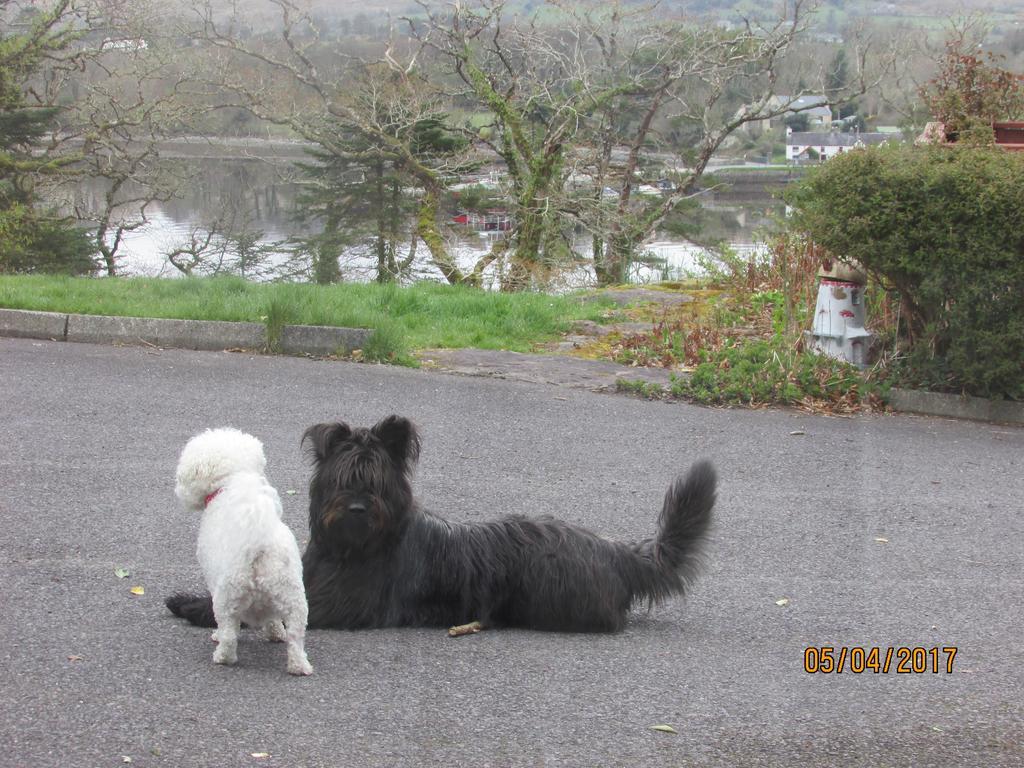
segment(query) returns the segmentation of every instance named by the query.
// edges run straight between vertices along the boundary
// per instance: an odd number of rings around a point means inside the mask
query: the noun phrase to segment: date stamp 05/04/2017
[[[856,674],[868,673],[885,674],[892,672],[899,674],[951,674],[958,648],[954,646],[913,647],[907,646],[894,647],[864,646],[826,646],[808,646],[804,651],[804,671],[811,674],[851,673]]]

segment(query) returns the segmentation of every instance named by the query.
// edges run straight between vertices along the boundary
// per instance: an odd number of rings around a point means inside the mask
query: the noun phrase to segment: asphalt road
[[[1017,766],[1024,763],[1024,619],[1021,584],[1024,537],[1024,429],[905,416],[821,418],[783,410],[713,410],[554,387],[368,365],[225,353],[125,348],[0,338],[0,664],[0,766],[393,766]],[[207,631],[187,626],[166,613],[161,599],[174,590],[202,585],[194,550],[198,521],[182,513],[171,492],[175,458],[189,435],[209,426],[233,425],[258,435],[267,445],[270,478],[283,494],[286,520],[304,543],[308,465],[298,442],[308,424],[337,418],[365,426],[394,411],[418,422],[425,442],[415,487],[426,506],[464,521],[506,513],[552,513],[615,538],[650,536],[668,480],[699,456],[711,457],[721,473],[716,530],[706,573],[690,597],[638,614],[621,634],[593,636],[501,630],[451,641],[442,630],[313,631],[306,644],[316,674],[302,680],[285,674],[283,648],[243,639],[238,668],[215,667]],[[876,673],[805,673],[806,646],[841,647],[957,647],[950,674],[941,649],[924,673]]]

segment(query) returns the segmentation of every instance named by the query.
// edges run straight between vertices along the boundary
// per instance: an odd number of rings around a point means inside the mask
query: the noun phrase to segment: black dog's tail
[[[165,605],[174,615],[185,619],[196,626],[207,627],[216,627],[216,623],[210,594],[176,593],[165,599]]]
[[[634,545],[633,550],[639,557],[629,581],[634,601],[639,600],[653,604],[673,595],[684,593],[695,578],[702,563],[702,551],[712,522],[712,512],[716,498],[716,473],[710,461],[700,461],[692,466],[687,475],[678,477],[667,491],[659,521],[659,532],[655,538]]]

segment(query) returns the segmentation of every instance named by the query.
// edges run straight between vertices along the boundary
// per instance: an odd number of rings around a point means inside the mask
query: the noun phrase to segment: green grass
[[[639,380],[631,380],[619,377],[616,381],[616,392],[632,394],[647,399],[661,399],[665,397],[666,393],[665,388],[656,383]]]
[[[357,283],[320,286],[305,284],[256,284],[237,278],[205,278],[171,279],[133,278],[103,279],[0,275],[0,307],[85,314],[230,321],[267,323],[270,338],[279,337],[281,326],[288,324],[371,328],[380,331],[379,342],[402,358],[402,350],[469,347],[529,352],[535,344],[554,339],[577,319],[601,320],[611,302],[582,302],[576,297],[526,293],[507,294],[421,281],[409,287]]]
[[[670,388],[670,394],[704,404],[733,404],[754,406],[772,404],[816,406],[838,412],[858,411],[863,404],[881,406],[886,389],[867,379],[854,367],[841,361],[807,352],[797,352],[779,335],[769,341],[763,340],[727,345],[715,352],[702,354],[706,360],[696,367],[688,379],[676,379]]]

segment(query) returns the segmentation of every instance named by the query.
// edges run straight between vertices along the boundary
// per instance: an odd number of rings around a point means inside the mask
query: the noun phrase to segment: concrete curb
[[[889,395],[889,403],[894,410],[913,413],[962,419],[1007,423],[1024,426],[1024,402],[993,400],[975,397],[911,390],[891,389]]]
[[[248,349],[264,351],[267,347],[266,327],[261,323],[144,318],[53,313],[0,308],[0,336],[48,339],[71,342],[136,344],[202,350]],[[373,331],[368,329],[286,325],[281,329],[281,349],[285,354],[322,356],[334,354],[346,355],[363,346]]]
[[[90,343],[141,343],[155,346],[207,350],[218,350],[238,348],[253,349],[267,346],[265,326],[257,323],[236,323],[228,322],[83,315],[72,314],[68,316],[67,341]]]
[[[0,308],[0,336],[49,339],[65,341],[67,334],[68,315],[57,313],[6,309]]]
[[[266,329],[263,324],[83,315],[8,309],[0,308],[0,336],[92,343],[117,343],[206,350],[245,349],[260,351],[267,348]],[[890,406],[897,411],[944,417],[1024,425],[1024,403],[992,400],[920,391],[892,389],[890,393]],[[284,354],[317,356],[346,355],[364,346],[372,331],[368,329],[287,325],[282,328],[280,347]],[[497,374],[476,364],[468,364],[465,370],[450,362],[451,370],[478,375],[501,375],[516,379],[506,371]],[[455,354],[448,350],[435,350],[443,366],[445,355]],[[544,381],[565,384],[548,376]],[[642,375],[630,378],[649,378]]]
[[[286,354],[308,354],[322,356],[336,354],[349,355],[354,349],[362,349],[372,332],[367,329],[297,325],[285,325],[282,329],[280,341],[281,351]]]

